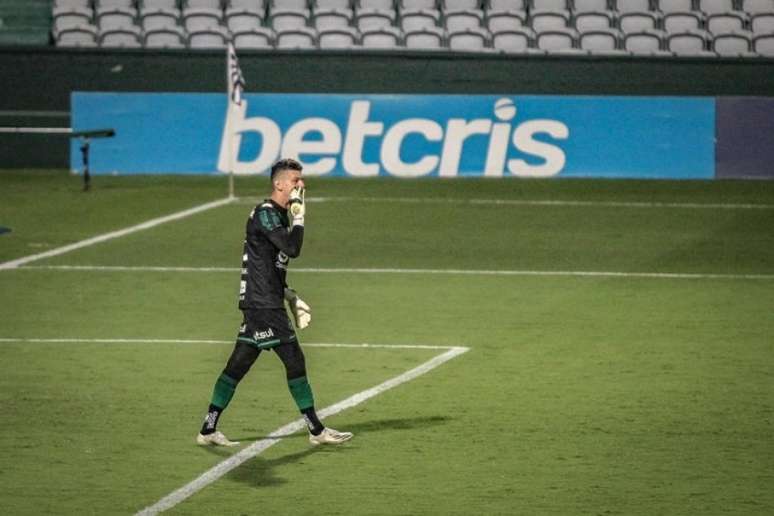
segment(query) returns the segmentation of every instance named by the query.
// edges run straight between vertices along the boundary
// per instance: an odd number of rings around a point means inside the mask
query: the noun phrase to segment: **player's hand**
[[[292,226],[300,225],[304,226],[305,204],[304,198],[305,194],[305,188],[295,187],[297,188],[292,189],[289,196],[289,210],[292,220]]]
[[[289,288],[286,288],[284,294],[286,301],[287,301],[293,315],[297,328],[302,329],[306,328],[311,323],[311,310],[308,304],[299,298],[295,291]]]

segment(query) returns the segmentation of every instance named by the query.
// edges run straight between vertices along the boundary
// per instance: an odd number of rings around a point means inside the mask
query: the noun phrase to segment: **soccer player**
[[[305,210],[302,165],[293,159],[282,159],[273,165],[271,171],[272,196],[255,207],[247,220],[242,263],[239,299],[239,307],[243,313],[243,321],[237,337],[235,347],[224,369],[216,381],[208,411],[196,442],[201,445],[235,446],[240,443],[230,441],[217,427],[220,416],[227,407],[238,384],[263,350],[273,350],[284,364],[289,390],[308,426],[310,442],[315,445],[341,443],[353,438],[353,433],[336,431],[323,425],[315,413],[313,393],[307,377],[304,355],[283,303],[288,303],[298,328],[304,329],[311,320],[310,307],[285,283],[289,259],[299,257],[303,243]]]

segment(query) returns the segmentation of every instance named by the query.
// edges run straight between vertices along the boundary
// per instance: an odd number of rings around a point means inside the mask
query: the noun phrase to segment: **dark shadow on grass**
[[[252,458],[229,473],[224,478],[228,480],[241,483],[251,487],[262,488],[275,486],[287,483],[286,479],[277,476],[274,472],[275,468],[294,463],[303,464],[303,459],[315,453],[325,453],[333,450],[327,448],[310,446],[302,451],[294,453],[273,459],[265,459],[259,456]],[[338,451],[344,451],[340,449]]]

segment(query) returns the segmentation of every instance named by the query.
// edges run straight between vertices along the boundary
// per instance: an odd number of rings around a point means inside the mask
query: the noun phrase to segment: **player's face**
[[[294,188],[305,188],[305,184],[303,179],[302,172],[294,170],[285,170],[276,177],[275,182],[275,190],[281,194],[282,201],[286,202],[291,192]]]

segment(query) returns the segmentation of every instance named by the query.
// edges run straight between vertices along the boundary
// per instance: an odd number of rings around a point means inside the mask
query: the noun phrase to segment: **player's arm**
[[[270,207],[262,207],[258,210],[257,217],[257,224],[262,232],[272,243],[276,247],[286,255],[291,258],[295,258],[299,256],[302,248],[304,231],[303,220],[303,215],[299,218],[293,216],[291,230],[289,231],[284,227],[276,210]]]

